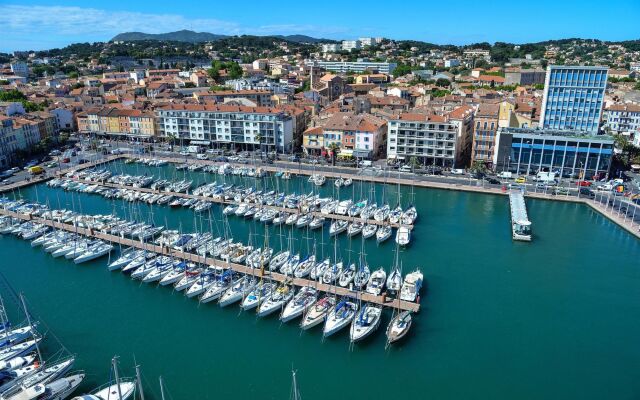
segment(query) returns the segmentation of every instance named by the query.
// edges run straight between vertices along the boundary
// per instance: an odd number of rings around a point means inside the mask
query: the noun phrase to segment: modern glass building
[[[607,82],[608,67],[584,66],[548,66],[547,70],[540,122],[543,128],[553,129],[582,131],[597,134],[602,113],[604,96]]]
[[[555,172],[559,177],[579,179],[591,179],[596,176],[602,178],[608,175],[613,154],[614,141],[612,137],[601,135],[590,135],[573,131],[564,131],[544,129],[510,128],[500,128],[496,140],[496,149],[493,161],[496,171],[509,171],[518,175],[531,175],[540,172]]]

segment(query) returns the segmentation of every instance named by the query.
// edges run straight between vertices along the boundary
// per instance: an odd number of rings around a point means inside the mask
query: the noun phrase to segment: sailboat
[[[358,309],[357,303],[346,300],[342,300],[331,310],[327,316],[323,330],[323,337],[327,337],[332,335],[348,325],[354,317]]]
[[[336,299],[334,297],[327,295],[310,306],[304,316],[300,326],[304,330],[309,329],[325,321],[327,315],[336,303]]]
[[[412,325],[412,316],[411,312],[407,311],[403,311],[394,316],[388,326],[386,334],[387,336],[387,346],[398,341],[407,335]]]
[[[284,306],[294,295],[294,290],[289,286],[285,284],[281,284],[276,290],[272,291],[271,295],[268,297],[259,305],[257,313],[258,317],[263,317],[271,314]]]
[[[317,301],[317,289],[307,286],[301,288],[287,304],[280,315],[280,320],[283,322],[287,322],[301,315]]]
[[[361,310],[356,315],[350,327],[350,339],[352,343],[363,340],[377,330],[381,321],[382,307],[380,306],[368,304],[364,304]]]
[[[93,390],[90,394],[75,397],[71,400],[125,400],[132,396],[135,391],[136,385],[136,380],[127,378],[121,379],[117,368],[117,357],[114,357],[112,361],[112,372],[115,380]]]

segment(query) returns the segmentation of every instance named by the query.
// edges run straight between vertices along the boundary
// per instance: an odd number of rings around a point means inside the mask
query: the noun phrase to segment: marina
[[[416,188],[414,203],[422,220],[413,226],[412,244],[398,254],[406,278],[419,259],[425,282],[421,311],[410,318],[385,306],[378,321],[374,307],[366,307],[362,317],[379,324],[377,332],[355,342],[353,351],[348,351],[352,329],[356,338],[362,330],[350,326],[325,336],[323,326],[303,330],[292,320],[279,326],[276,315],[257,317],[258,307],[249,312],[202,302],[197,306],[187,296],[108,271],[106,264],[118,258],[118,243],[109,261],[107,256],[76,265],[65,258],[56,258],[11,235],[1,235],[0,255],[10,262],[1,269],[8,279],[26,289],[39,311],[55,316],[56,334],[72,338],[76,335],[76,319],[82,318],[82,337],[67,343],[77,353],[92,355],[80,360],[80,368],[100,372],[114,353],[133,354],[143,361],[147,374],[166,375],[169,383],[201,380],[234,382],[233,387],[217,386],[214,395],[253,398],[266,392],[279,399],[290,385],[287,373],[294,363],[305,398],[324,398],[327,392],[349,396],[393,396],[393,387],[373,390],[329,380],[317,380],[329,364],[349,359],[350,367],[332,367],[332,373],[348,373],[354,367],[367,377],[382,374],[417,396],[480,398],[477,393],[489,393],[496,398],[562,396],[592,398],[611,394],[598,391],[603,381],[616,383],[615,396],[625,396],[634,385],[634,375],[609,372],[629,366],[629,344],[640,331],[633,317],[620,318],[638,308],[639,291],[633,261],[638,255],[637,241],[601,215],[579,203],[542,201],[527,198],[527,215],[536,220],[536,243],[527,244],[512,241],[506,226],[510,209],[504,197]],[[201,232],[200,225],[207,225],[208,212],[196,213],[193,209],[115,199],[40,185],[24,187],[7,195],[50,204],[52,208],[75,209],[87,214],[115,214],[122,217],[156,221],[156,225],[188,232]],[[346,260],[350,241],[357,252],[363,236],[354,241],[345,233],[328,238],[329,222],[313,234],[288,225],[272,226],[232,216],[227,219],[234,238],[263,242],[265,229],[270,230],[270,242],[278,242],[281,228],[285,248],[291,231],[297,252],[307,247],[308,235],[333,247],[334,239]],[[496,379],[504,370],[493,362],[497,353],[511,354],[521,348],[523,340],[541,350],[514,364],[523,370],[508,384]],[[395,240],[380,243],[365,239],[366,258],[388,268],[396,263]],[[562,258],[547,259],[542,253],[591,248],[594,239],[604,250],[580,262],[580,268]],[[257,373],[250,379],[238,380],[238,371],[247,371],[259,356],[263,367],[282,372],[275,377]],[[544,387],[530,387],[523,396],[521,390],[530,380],[530,363],[547,366],[535,371],[538,377],[551,383]],[[210,391],[189,387],[173,388],[173,396],[214,398]],[[608,354],[619,354],[617,360],[598,357],[598,337],[613,336],[618,344],[608,345]],[[308,194],[307,179],[292,176],[284,190]],[[588,329],[593,351],[576,344],[572,329]],[[567,294],[558,278],[571,279],[575,299],[558,307],[556,303]],[[411,324],[408,334],[383,352],[389,335],[402,335],[393,328]],[[615,270],[608,268],[607,248],[623,249]],[[397,201],[397,184],[389,184],[386,189],[376,185],[377,196],[386,190],[391,205]],[[106,373],[82,385],[86,392],[108,380]],[[136,171],[137,164],[126,164],[132,170],[113,170],[138,175],[171,165]],[[488,246],[502,255],[500,264],[483,256]],[[554,378],[567,373],[587,384],[575,385]],[[456,383],[472,372],[480,379],[462,388]],[[102,334],[105,316],[122,321]],[[608,368],[601,377],[586,379],[595,366]],[[198,362],[182,343],[187,337],[197,350]],[[185,366],[167,372],[165,358]],[[194,186],[206,183],[202,173],[193,172]],[[567,357],[547,358],[560,345]],[[319,188],[329,196],[336,186],[327,183]],[[410,199],[411,187],[402,185],[402,199]],[[570,360],[578,355],[587,360],[578,367]],[[449,370],[445,383],[438,377],[443,366]],[[359,191],[359,181],[355,179],[348,192]],[[16,255],[26,260],[18,269]],[[231,177],[235,184],[250,178]],[[210,208],[219,215],[223,205]],[[31,276],[39,276],[43,282],[34,282]],[[527,285],[533,280],[542,281],[536,286]],[[163,337],[146,332],[163,331]],[[605,310],[616,309],[614,318]],[[593,313],[603,316],[594,322]],[[457,359],[471,360],[462,365]],[[156,356],[162,348],[162,361]],[[163,178],[174,178],[170,171]]]
[[[505,279],[503,268],[484,256],[486,241],[477,242],[477,238],[492,237],[491,247],[502,254],[504,265],[513,265],[506,287],[515,285],[534,307],[548,307],[553,298],[563,295],[560,286],[544,287],[552,291],[540,298],[539,291],[524,282],[541,278],[534,265],[544,265],[555,273],[596,275],[602,280],[598,254],[589,261],[588,271],[540,258],[538,250],[553,251],[561,242],[548,242],[549,237],[569,234],[563,221],[571,220],[571,243],[562,242],[572,253],[595,240],[613,241],[630,255],[637,250],[637,242],[601,215],[579,203],[555,202],[527,199],[527,214],[536,218],[536,253],[507,237],[504,220],[511,211],[502,196],[481,196],[471,193],[431,190],[402,185],[399,197],[397,183],[374,187],[377,195],[385,192],[391,205],[400,198],[407,202],[414,191],[417,213],[423,217],[412,228],[412,244],[396,253],[394,239],[378,244],[373,239],[364,241],[367,258],[390,268],[398,254],[407,278],[417,258],[426,260],[420,264],[425,283],[419,314],[408,314],[385,305],[378,320],[376,306],[358,307],[359,320],[379,326],[372,335],[354,323],[334,333],[320,325],[304,330],[297,325],[305,321],[302,314],[278,327],[277,315],[258,317],[259,307],[239,312],[212,304],[221,300],[212,289],[212,301],[193,299],[176,292],[171,295],[149,283],[132,284],[129,274],[108,272],[106,265],[117,260],[120,246],[117,242],[111,254],[76,265],[63,257],[58,259],[10,235],[0,235],[0,249],[11,260],[10,248],[31,261],[24,267],[47,281],[61,283],[62,307],[89,308],[122,319],[123,327],[112,327],[108,338],[86,331],[95,341],[89,346],[74,340],[74,351],[93,352],[95,342],[106,349],[81,362],[82,368],[100,371],[115,352],[133,354],[144,360],[145,368],[158,375],[167,373],[164,363],[154,362],[159,345],[167,356],[187,362],[181,348],[167,348],[167,342],[154,336],[133,337],[130,329],[164,329],[173,343],[187,337],[197,345],[199,353],[210,358],[182,371],[172,371],[166,377],[173,382],[212,378],[207,371],[215,371],[215,380],[237,381],[233,371],[247,368],[257,356],[266,367],[283,371],[277,379],[254,376],[240,397],[251,398],[253,393],[279,393],[288,386],[287,371],[294,362],[303,391],[317,391],[306,398],[319,398],[327,391],[360,397],[363,391],[334,382],[318,384],[310,375],[321,373],[321,365],[348,358],[366,375],[381,370],[414,393],[451,396],[451,388],[434,380],[438,370],[430,362],[412,370],[398,371],[387,361],[413,363],[417,354],[455,370],[453,377],[477,370],[478,365],[459,366],[450,359],[472,351],[488,362],[495,353],[478,349],[488,343],[515,351],[520,341],[495,332],[495,326],[510,326],[508,320],[520,320],[523,325],[518,337],[528,337],[530,332],[552,328],[546,325],[547,315],[535,311],[522,320],[519,303],[512,303],[512,294],[503,287],[488,297],[479,283],[487,279]],[[215,206],[201,213],[189,208],[112,198],[38,184],[14,190],[7,196],[48,203],[54,208],[74,209],[89,214],[112,214],[142,220],[185,232],[203,232],[203,226],[213,223],[213,233],[221,234],[225,229],[219,221],[208,222],[209,211],[220,215],[226,205]],[[346,232],[328,237],[328,220],[322,229],[308,231],[289,225],[264,224],[233,215],[227,219],[234,237],[263,240],[267,229],[273,244],[281,241],[286,249],[290,231],[296,250],[302,252],[314,241],[331,257],[333,244],[346,260],[352,248],[359,249],[363,236],[350,237]],[[123,160],[103,165],[115,174],[150,175],[158,168],[165,171],[159,178],[180,182],[185,176],[174,175],[171,164],[145,170],[130,162],[123,171]],[[615,300],[605,289],[594,304],[589,295],[581,299],[589,305],[571,305],[572,325],[604,306],[600,296],[607,296],[607,308],[617,303],[621,288],[617,284]],[[535,397],[561,394],[591,398],[594,387],[589,392],[559,383],[531,390]],[[611,335],[611,326],[629,333],[619,340],[628,344],[627,336],[640,331],[640,327],[609,320],[598,323],[595,332]],[[43,310],[58,316],[57,324],[69,320],[47,305],[44,295],[52,296],[53,286],[28,292]],[[544,347],[561,343],[568,352],[584,354],[567,335],[555,333],[552,342],[529,338]],[[312,183],[294,175],[280,183],[287,192],[309,193]],[[491,387],[476,383],[473,388],[500,398],[512,398],[516,393],[495,383]],[[208,173],[179,170],[195,181],[193,189],[217,179]],[[101,327],[103,319],[83,311],[80,326]],[[19,268],[3,268],[2,273],[18,284],[27,284]],[[262,350],[242,345],[220,347],[219,343],[252,343],[257,335],[268,345]],[[190,388],[179,388],[177,394],[207,398],[209,393]],[[498,306],[502,315],[489,321],[472,311],[480,306],[494,316]],[[629,387],[631,376],[605,374],[607,379]],[[622,291],[635,298],[639,295],[633,282],[626,282]],[[238,396],[238,389],[217,388],[216,395]],[[237,185],[254,178],[229,175],[225,178]],[[325,184],[316,190],[330,197],[336,185]],[[264,184],[278,182],[278,177],[256,179],[256,190]],[[109,378],[105,374],[98,381],[81,385],[89,391]],[[541,375],[557,374],[567,365],[562,362]],[[355,179],[346,194],[359,193],[361,182]],[[429,389],[414,387],[406,379],[429,383]],[[476,398],[472,391],[454,390],[457,396]],[[286,364],[270,356],[274,351],[286,355]],[[75,330],[59,325],[62,335],[74,336]],[[492,382],[494,369],[482,375],[485,382]],[[634,264],[629,260],[620,264],[625,272]],[[465,252],[455,252],[453,242],[465,247]],[[401,339],[388,347],[388,337]],[[149,309],[158,310],[158,316],[146,315]],[[529,374],[515,378],[529,382]],[[466,326],[478,326],[471,335]],[[459,232],[474,232],[473,239]],[[218,367],[221,359],[230,369]],[[582,373],[571,363],[574,375]],[[176,301],[176,295],[192,301]],[[273,273],[265,268],[265,278]],[[334,301],[326,310],[337,307]],[[410,325],[405,337],[401,332]],[[356,351],[345,352],[352,345]],[[382,354],[375,349],[388,349]]]

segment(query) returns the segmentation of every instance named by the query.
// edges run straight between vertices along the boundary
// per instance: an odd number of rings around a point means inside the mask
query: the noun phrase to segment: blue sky
[[[493,42],[500,41],[519,43],[574,37],[620,40],[640,39],[640,0],[610,0],[605,2],[592,0],[539,0],[531,2],[448,0],[431,1],[407,0],[400,2],[371,0],[350,2],[291,1],[277,2],[245,0],[240,2],[223,0],[203,1],[124,1],[120,0],[100,1],[22,1],[0,0],[0,14],[2,18],[2,33],[0,37],[0,51],[43,49],[62,46],[75,42],[106,41],[119,32],[132,31],[159,33],[183,29],[223,34],[299,34],[336,39],[353,38],[360,36],[381,36],[397,39],[415,39],[441,44],[465,44],[483,41]]]

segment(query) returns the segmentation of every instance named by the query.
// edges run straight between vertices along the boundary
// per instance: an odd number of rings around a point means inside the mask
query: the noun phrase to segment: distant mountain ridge
[[[152,34],[140,32],[127,32],[121,33],[112,38],[111,41],[136,41],[147,40],[170,41],[174,41],[196,43],[214,41],[228,38],[233,36],[215,34],[204,32],[197,32],[189,30],[181,30],[179,31],[156,34]],[[304,35],[273,35],[273,37],[297,43],[307,43],[330,42],[334,42],[333,40],[317,38]]]

